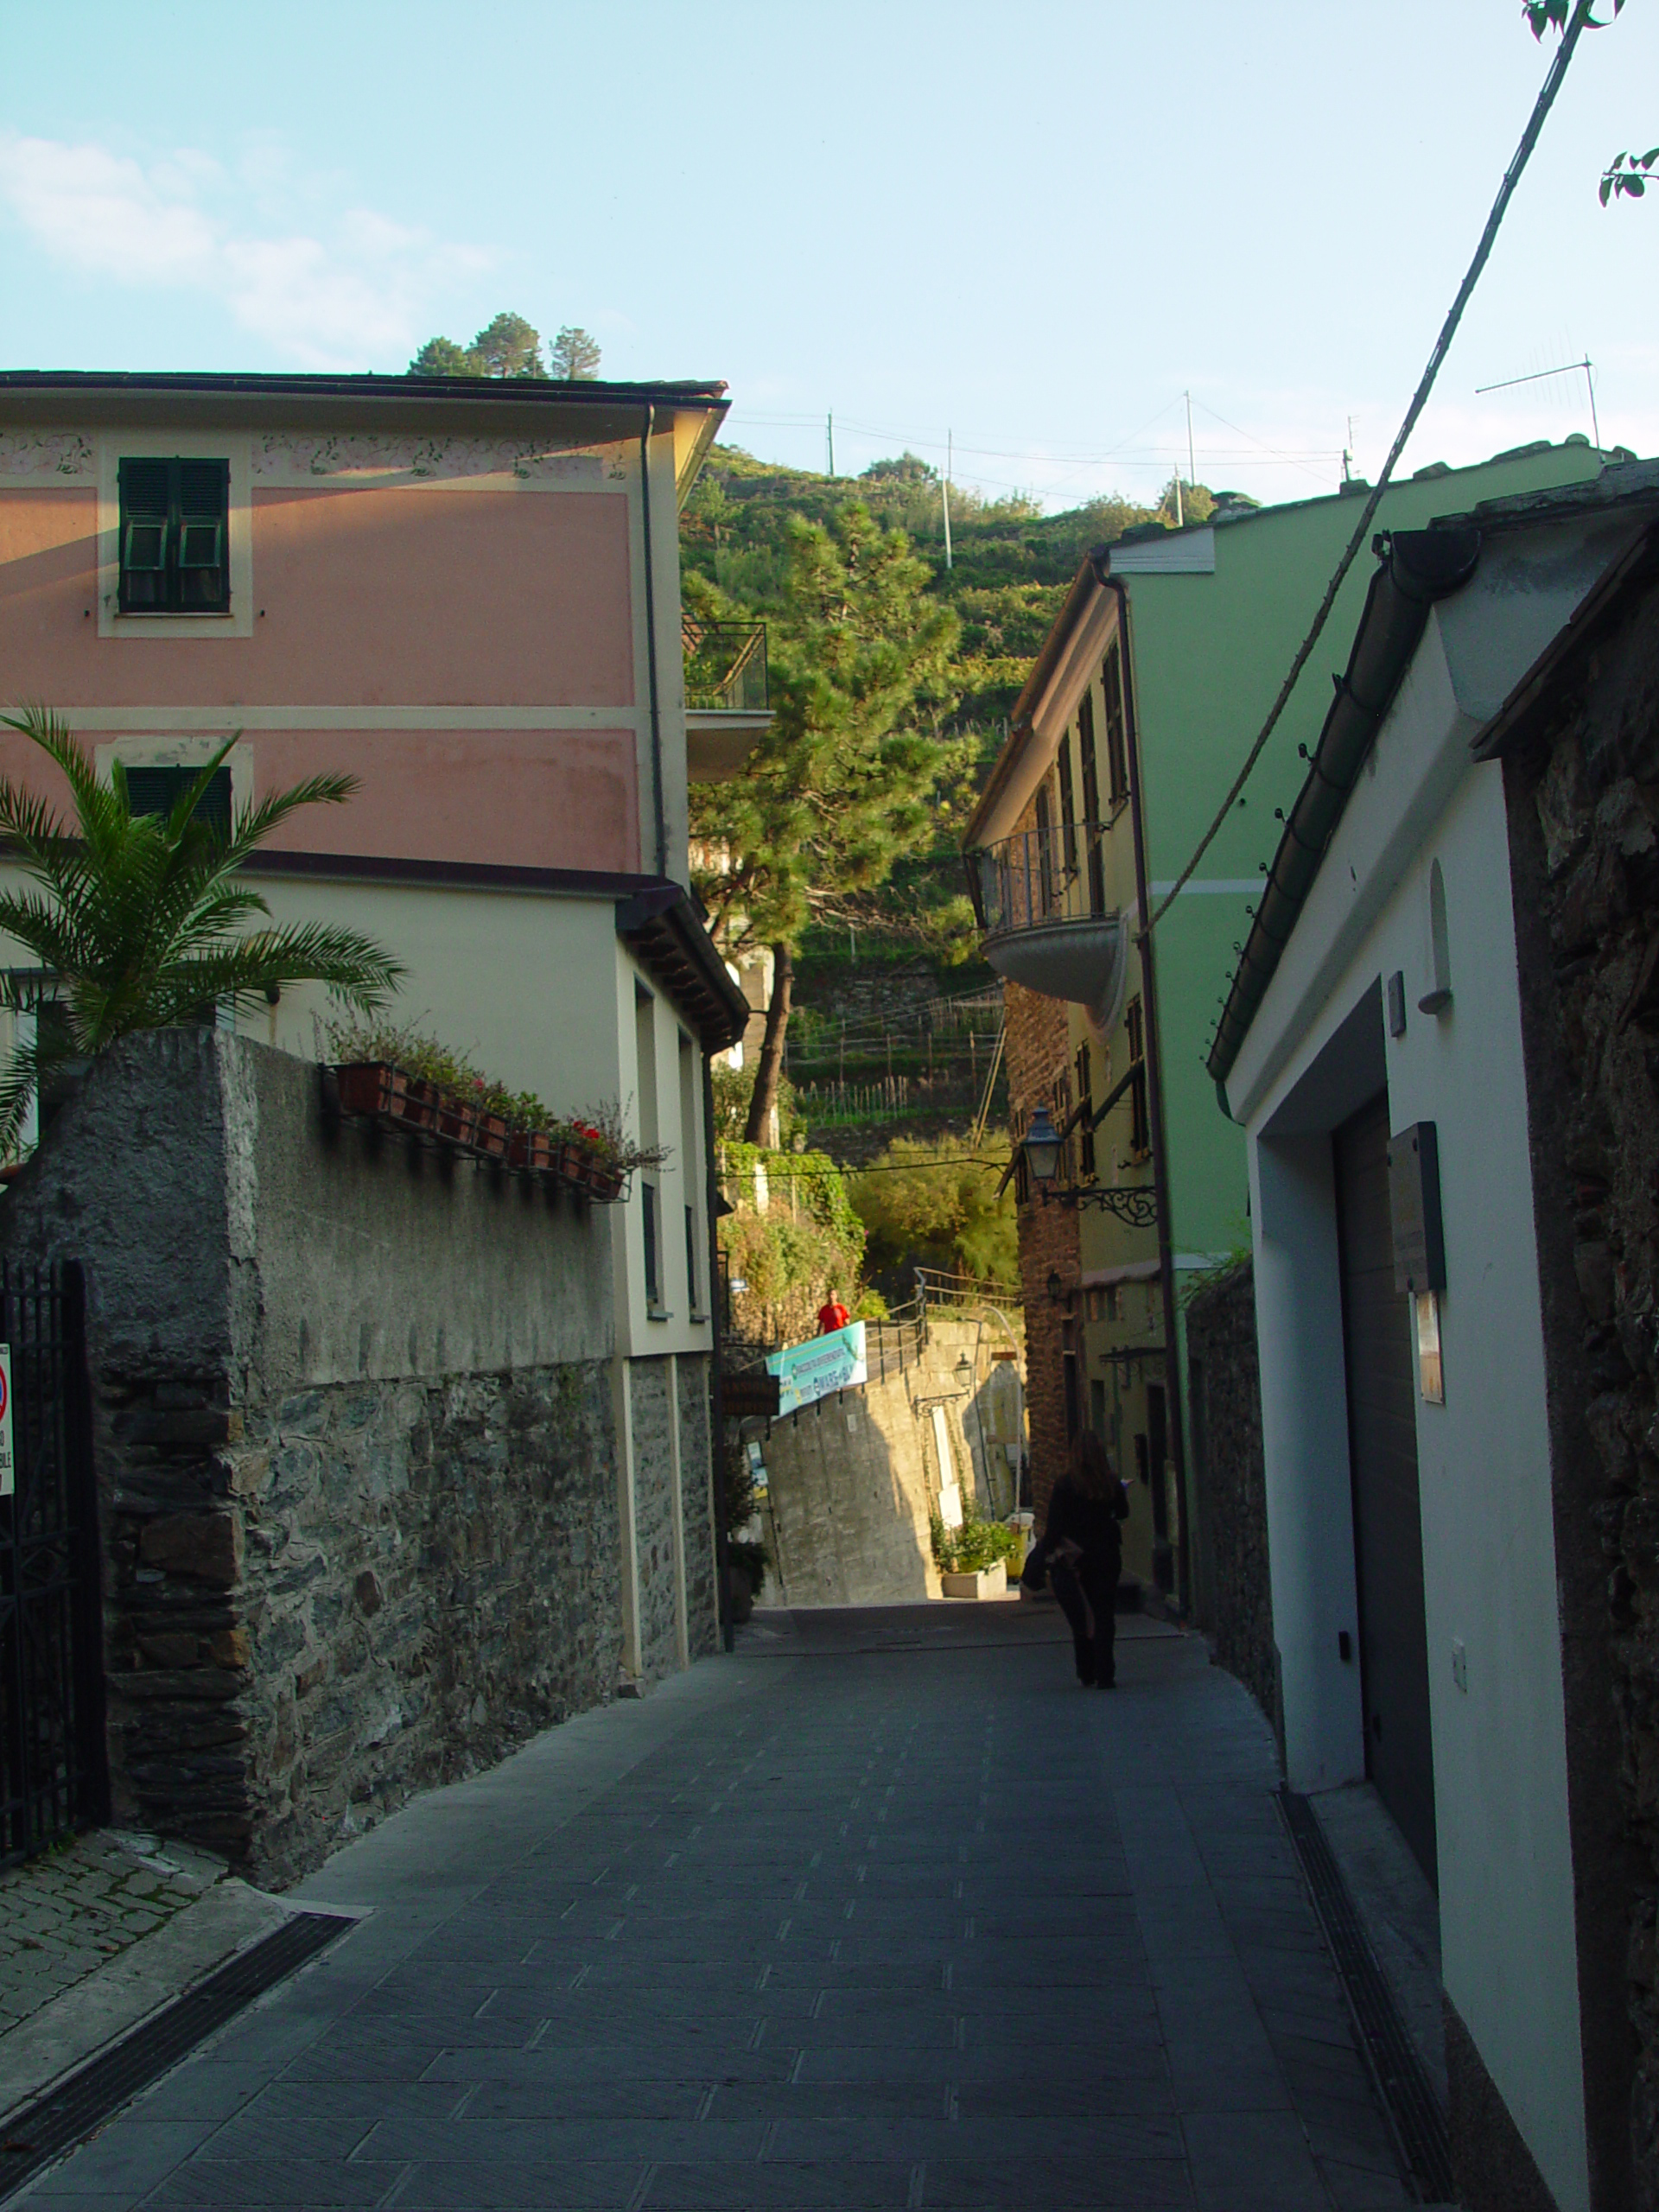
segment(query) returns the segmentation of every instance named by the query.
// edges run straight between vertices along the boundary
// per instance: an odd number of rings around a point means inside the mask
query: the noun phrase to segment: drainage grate
[[[11,2196],[41,2169],[69,2150],[191,2051],[206,2037],[352,1926],[353,1918],[301,1912],[168,2005],[57,2088],[12,2115],[0,2145],[0,2200]]]
[[[1361,2037],[1363,2050],[1421,2197],[1428,2203],[1452,2202],[1455,2196],[1446,2120],[1429,2075],[1406,2030],[1359,1919],[1335,1855],[1306,1797],[1281,1786],[1281,1805]]]

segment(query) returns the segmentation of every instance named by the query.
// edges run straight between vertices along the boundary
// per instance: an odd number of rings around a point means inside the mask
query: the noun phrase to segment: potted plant
[[[1022,1548],[1021,1534],[1000,1522],[982,1520],[970,1504],[959,1528],[947,1529],[938,1511],[930,1514],[930,1530],[933,1556],[940,1571],[943,1596],[980,1599],[1006,1595],[1007,1567]]]
[[[540,1098],[531,1092],[511,1093],[500,1091],[498,1104],[507,1128],[505,1159],[510,1168],[523,1173],[544,1173],[552,1170],[556,1157],[556,1141],[552,1133],[552,1117]]]
[[[476,1111],[475,1147],[484,1157],[505,1161],[508,1154],[512,1110],[515,1102],[514,1096],[499,1084],[479,1077],[474,1079],[474,1102]]]

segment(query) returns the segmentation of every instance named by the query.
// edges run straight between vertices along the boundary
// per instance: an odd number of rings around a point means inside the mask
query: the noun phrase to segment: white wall
[[[1258,1085],[1249,1113],[1273,1586],[1293,1785],[1314,1788],[1362,1770],[1356,1695],[1343,1691],[1332,1629],[1352,1599],[1353,1562],[1329,1130],[1375,1088],[1376,1014],[1364,1049],[1355,1016],[1394,971],[1404,971],[1408,1011],[1406,1034],[1385,1045],[1390,1128],[1431,1119],[1438,1127],[1448,1285],[1441,1298],[1446,1403],[1416,1405],[1445,1985],[1563,2212],[1588,2207],[1574,1922],[1544,1376],[1516,969],[1501,768],[1471,766],[1433,632],[1343,822],[1306,912],[1249,1039]],[[1444,871],[1454,1000],[1438,1018],[1416,1008],[1431,985],[1427,871],[1437,856]],[[1361,925],[1339,974],[1315,979],[1316,957],[1340,938]],[[1453,1681],[1453,1641],[1466,1650],[1467,1690]],[[1449,789],[1433,819],[1422,820],[1424,793]],[[1408,850],[1397,832],[1414,815]]]

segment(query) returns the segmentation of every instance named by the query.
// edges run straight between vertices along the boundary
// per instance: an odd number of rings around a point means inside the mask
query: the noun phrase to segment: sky
[[[990,498],[1020,489],[1057,509],[1112,490],[1147,499],[1189,458],[1199,480],[1271,501],[1308,496],[1380,467],[1473,248],[1549,61],[1512,0],[732,0],[719,10],[673,0],[501,0],[467,10],[424,0],[245,0],[240,7],[0,0],[0,365],[114,369],[397,372],[435,332],[466,340],[499,308],[592,330],[611,378],[723,378],[734,403],[725,436],[766,458],[822,468],[830,413],[841,474],[908,448]],[[1596,181],[1612,154],[1659,140],[1659,0],[1636,0],[1583,40],[1403,468],[1592,429],[1584,372],[1481,394],[1477,388],[1590,358],[1602,442],[1659,454],[1659,195],[1600,208]]]

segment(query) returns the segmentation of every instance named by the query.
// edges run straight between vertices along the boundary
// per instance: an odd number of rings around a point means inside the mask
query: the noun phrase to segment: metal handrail
[[[991,938],[1054,922],[1106,917],[1105,841],[1113,827],[1109,822],[1065,823],[1020,832],[988,846],[971,849],[963,855],[969,891],[981,933]]]

